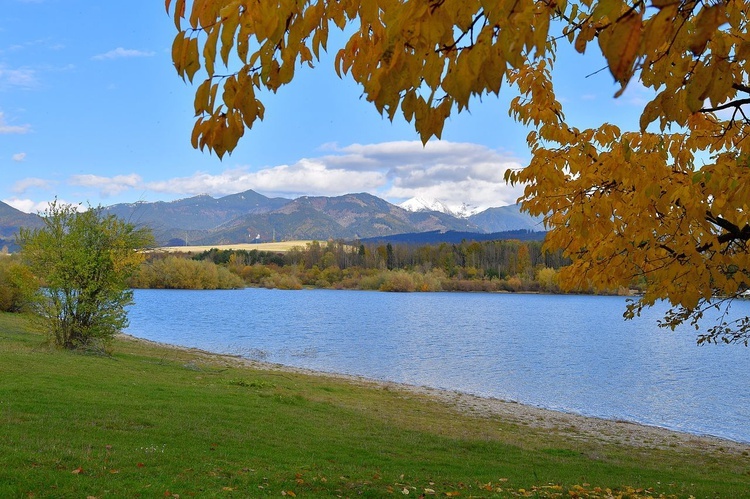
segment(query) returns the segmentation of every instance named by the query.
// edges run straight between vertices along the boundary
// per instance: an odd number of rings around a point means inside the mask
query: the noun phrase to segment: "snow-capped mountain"
[[[455,217],[462,218],[468,218],[481,212],[482,210],[477,207],[469,205],[467,203],[463,203],[460,207],[452,210]]]
[[[458,216],[448,206],[439,200],[420,197],[414,197],[398,205],[398,206],[410,212],[431,211],[435,211],[451,215],[452,216]]]
[[[400,207],[410,212],[431,211],[435,211],[447,214],[459,218],[466,218],[479,212],[479,209],[464,203],[459,206],[453,208],[438,199],[419,197],[414,197],[398,205]]]

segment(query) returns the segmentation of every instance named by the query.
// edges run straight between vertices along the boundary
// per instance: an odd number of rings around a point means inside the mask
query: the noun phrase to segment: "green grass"
[[[607,487],[634,496],[750,497],[750,458],[737,452],[701,451],[692,448],[646,449],[571,438],[563,434],[505,422],[500,418],[472,417],[434,399],[398,390],[364,386],[329,377],[252,369],[198,354],[123,340],[115,341],[112,357],[88,355],[51,349],[24,317],[0,313],[0,497],[232,497],[281,496],[366,497],[456,495],[463,497],[605,497]]]

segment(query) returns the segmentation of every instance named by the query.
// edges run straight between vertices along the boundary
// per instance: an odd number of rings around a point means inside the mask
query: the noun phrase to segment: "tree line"
[[[287,289],[299,289],[306,287],[392,291],[530,291],[559,292],[557,271],[569,262],[560,252],[553,253],[543,250],[543,242],[508,240],[478,242],[469,240],[458,244],[409,245],[405,244],[358,244],[332,240],[324,243],[315,241],[304,247],[293,248],[284,254],[259,250],[221,250],[216,248],[193,255],[164,255],[153,253],[130,280],[133,287],[212,289],[245,285]]]

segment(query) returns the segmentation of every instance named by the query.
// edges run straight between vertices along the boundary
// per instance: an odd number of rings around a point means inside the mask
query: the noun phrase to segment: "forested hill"
[[[360,242],[364,243],[383,244],[389,243],[396,244],[407,244],[420,245],[445,243],[452,244],[458,244],[464,241],[475,241],[479,242],[483,241],[504,240],[537,241],[543,241],[547,232],[541,231],[533,231],[522,229],[516,230],[488,233],[449,231],[444,232],[438,231],[399,234],[387,236],[361,239]]]

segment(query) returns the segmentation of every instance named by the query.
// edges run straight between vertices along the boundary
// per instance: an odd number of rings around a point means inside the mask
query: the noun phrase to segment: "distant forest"
[[[543,241],[546,235],[546,231],[533,231],[522,229],[517,230],[491,233],[483,233],[456,231],[442,231],[438,230],[432,231],[400,234],[368,238],[364,238],[360,240],[361,243],[370,244],[384,244],[388,243],[397,244],[406,244],[433,245],[442,243],[459,244],[468,241],[492,241],[505,240],[534,241]]]
[[[153,254],[133,279],[132,287],[208,289],[254,286],[285,289],[300,289],[306,287],[392,291],[526,291],[559,292],[558,270],[570,263],[561,253],[544,251],[542,240],[523,241],[513,239],[436,244],[348,243],[340,241],[316,242],[282,253],[254,250],[220,250],[215,248],[198,254]]]

